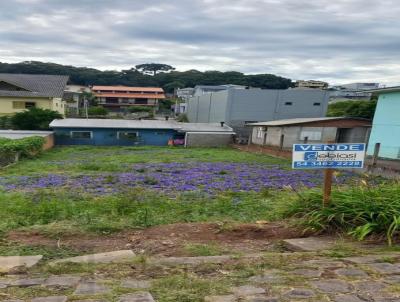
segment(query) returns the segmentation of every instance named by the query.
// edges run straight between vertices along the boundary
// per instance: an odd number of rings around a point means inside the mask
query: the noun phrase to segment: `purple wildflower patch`
[[[212,194],[224,191],[240,192],[245,191],[260,191],[264,189],[282,189],[289,186],[294,188],[319,186],[322,181],[322,171],[314,171],[288,170],[276,165],[250,164],[244,163],[198,162],[191,163],[158,163],[134,164],[128,172],[118,173],[101,173],[81,175],[50,174],[38,176],[24,176],[4,177],[0,178],[0,187],[7,191],[30,191],[38,189],[65,189],[94,194],[108,194],[122,192],[135,187],[142,187],[163,192],[169,194],[175,194],[180,192],[197,191]],[[336,179],[337,183],[345,183],[352,173],[346,173]]]

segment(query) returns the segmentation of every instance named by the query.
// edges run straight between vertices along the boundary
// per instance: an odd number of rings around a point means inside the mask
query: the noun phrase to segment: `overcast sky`
[[[335,83],[342,83],[358,81],[375,81],[390,84],[400,83],[400,2],[396,0],[207,0],[0,0],[0,62],[15,62],[34,60],[103,69],[125,69],[141,63],[156,62],[173,65],[179,70],[195,69],[202,70],[240,71],[246,73],[271,73],[295,79],[319,79]]]

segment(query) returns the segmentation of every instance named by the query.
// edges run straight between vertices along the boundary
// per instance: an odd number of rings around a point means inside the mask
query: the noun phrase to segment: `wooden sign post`
[[[292,161],[292,169],[324,169],[323,198],[323,207],[327,206],[331,200],[331,195],[334,169],[350,169],[363,168],[365,155],[365,143],[331,143],[329,142],[321,144],[293,144]]]
[[[326,207],[329,203],[331,198],[332,184],[333,174],[334,170],[332,169],[325,169],[324,171],[324,175],[323,194],[323,206]]]

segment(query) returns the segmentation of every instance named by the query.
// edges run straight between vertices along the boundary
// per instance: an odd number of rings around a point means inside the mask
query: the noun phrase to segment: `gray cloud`
[[[26,60],[50,61],[64,64],[93,67],[103,69],[126,69],[143,62],[162,62],[176,66],[178,70],[192,69],[207,70],[235,70],[247,73],[272,73],[296,79],[320,79],[335,83],[354,81],[379,81],[389,84],[400,82],[397,72],[400,68],[400,22],[399,18],[400,6],[396,0],[373,1],[369,0],[322,0],[316,1],[294,0],[180,0],[171,1],[152,0],[9,0],[0,2],[0,62],[16,62]]]

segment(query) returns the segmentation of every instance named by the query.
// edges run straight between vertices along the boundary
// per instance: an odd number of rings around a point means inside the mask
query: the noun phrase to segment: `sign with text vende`
[[[353,144],[293,144],[292,168],[297,169],[309,169],[344,168],[363,168],[365,155],[365,144],[357,143]]]

